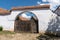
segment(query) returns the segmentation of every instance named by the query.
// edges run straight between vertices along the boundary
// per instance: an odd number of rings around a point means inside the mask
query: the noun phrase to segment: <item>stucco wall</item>
[[[54,17],[57,16],[54,14],[49,10],[28,10],[29,11],[33,13],[37,16],[38,20],[39,32],[42,33],[40,32],[45,32],[47,30],[49,21]],[[0,16],[0,25],[3,26],[4,30],[14,31],[14,23],[16,16],[20,13],[24,11],[13,11],[12,10],[11,15],[4,16]],[[54,16],[54,15],[55,15],[56,16]],[[27,10],[26,10],[26,11],[27,11]]]
[[[8,19],[9,17],[9,15],[5,16],[0,16],[0,26],[4,27],[3,28],[3,30],[10,30],[10,31],[14,28],[12,27],[14,23],[14,22]]]

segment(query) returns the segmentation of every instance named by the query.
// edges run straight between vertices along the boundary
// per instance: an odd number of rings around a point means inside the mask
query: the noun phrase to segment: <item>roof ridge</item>
[[[46,8],[50,8],[50,5],[40,5],[36,6],[29,6],[17,7],[12,7],[11,11],[12,10],[20,10],[31,9],[37,9]]]

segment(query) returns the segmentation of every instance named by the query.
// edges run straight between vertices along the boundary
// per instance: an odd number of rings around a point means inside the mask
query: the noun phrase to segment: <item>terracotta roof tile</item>
[[[39,9],[46,8],[50,8],[50,5],[41,5],[37,6],[29,6],[17,7],[12,7],[11,11],[12,10],[22,10],[33,9]]]
[[[6,10],[7,9],[0,8],[0,15],[10,14],[10,11]]]

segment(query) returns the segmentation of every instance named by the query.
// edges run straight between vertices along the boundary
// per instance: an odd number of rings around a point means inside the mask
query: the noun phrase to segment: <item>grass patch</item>
[[[15,32],[7,31],[0,31],[0,34],[15,34]]]

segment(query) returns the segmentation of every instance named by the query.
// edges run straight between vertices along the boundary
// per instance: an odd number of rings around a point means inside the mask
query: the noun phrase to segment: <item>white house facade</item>
[[[18,15],[23,12],[28,12],[26,11],[31,12],[36,15],[36,16],[38,20],[38,32],[41,33],[45,33],[48,27],[49,23],[51,20],[51,19],[56,17],[58,15],[54,14],[51,10],[50,11],[48,7],[50,6],[45,5],[47,6],[43,5],[40,5],[42,6],[38,6],[26,7],[22,7],[15,9],[17,8],[13,8],[11,11],[11,14],[9,15],[3,15],[5,16],[1,15],[0,16],[0,26],[4,27],[3,28],[3,30],[14,31],[15,22],[17,15]],[[35,8],[34,9],[34,7],[35,7]],[[26,9],[26,10],[25,11],[25,9]]]

